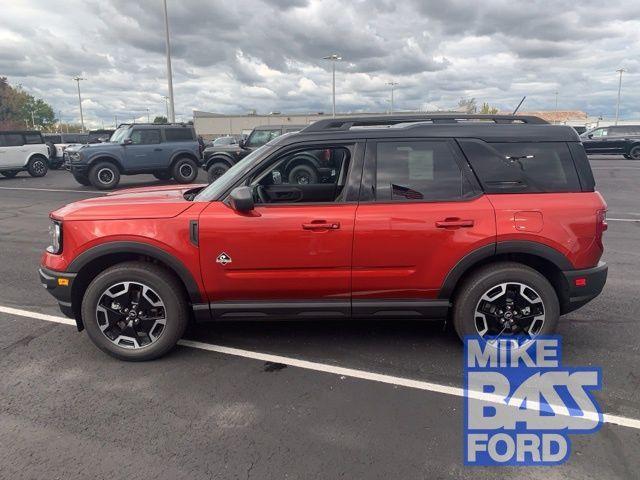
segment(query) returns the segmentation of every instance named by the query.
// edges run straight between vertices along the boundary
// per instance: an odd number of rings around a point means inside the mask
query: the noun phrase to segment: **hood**
[[[123,146],[121,144],[117,143],[103,142],[105,143],[78,144],[70,144],[67,148],[68,151],[77,151],[81,150],[86,151],[90,151],[94,149],[98,149],[104,150],[108,149],[119,148]]]
[[[177,216],[189,208],[193,203],[185,199],[184,195],[187,191],[202,187],[205,185],[187,185],[181,186],[168,185],[164,186],[129,189],[123,190],[103,196],[83,200],[69,204],[51,213],[53,218],[64,221],[83,220],[120,220],[169,218]]]

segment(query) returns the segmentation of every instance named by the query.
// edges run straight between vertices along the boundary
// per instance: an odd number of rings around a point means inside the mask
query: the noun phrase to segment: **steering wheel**
[[[268,197],[262,185],[257,185],[255,189],[255,190],[260,201],[260,203],[267,204],[265,203],[270,203],[270,199]]]

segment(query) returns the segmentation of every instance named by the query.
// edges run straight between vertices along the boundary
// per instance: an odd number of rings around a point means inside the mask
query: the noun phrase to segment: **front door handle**
[[[335,230],[340,228],[340,222],[334,221],[314,220],[310,223],[303,223],[301,227],[305,230],[319,231],[320,230]]]
[[[162,151],[162,148],[154,148],[154,151]]]
[[[441,221],[436,221],[435,224],[437,228],[469,228],[474,226],[474,220],[464,220],[457,218],[447,218]]]

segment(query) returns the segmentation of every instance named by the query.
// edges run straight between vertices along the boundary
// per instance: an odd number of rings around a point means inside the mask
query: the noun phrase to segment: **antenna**
[[[525,100],[526,98],[526,96],[523,96],[523,97],[513,112],[512,115],[515,115]]]

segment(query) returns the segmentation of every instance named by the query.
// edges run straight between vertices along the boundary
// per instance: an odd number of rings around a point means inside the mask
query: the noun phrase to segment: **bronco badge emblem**
[[[224,252],[223,252],[217,257],[216,262],[222,265],[225,265],[232,262],[232,260],[230,256]]]

